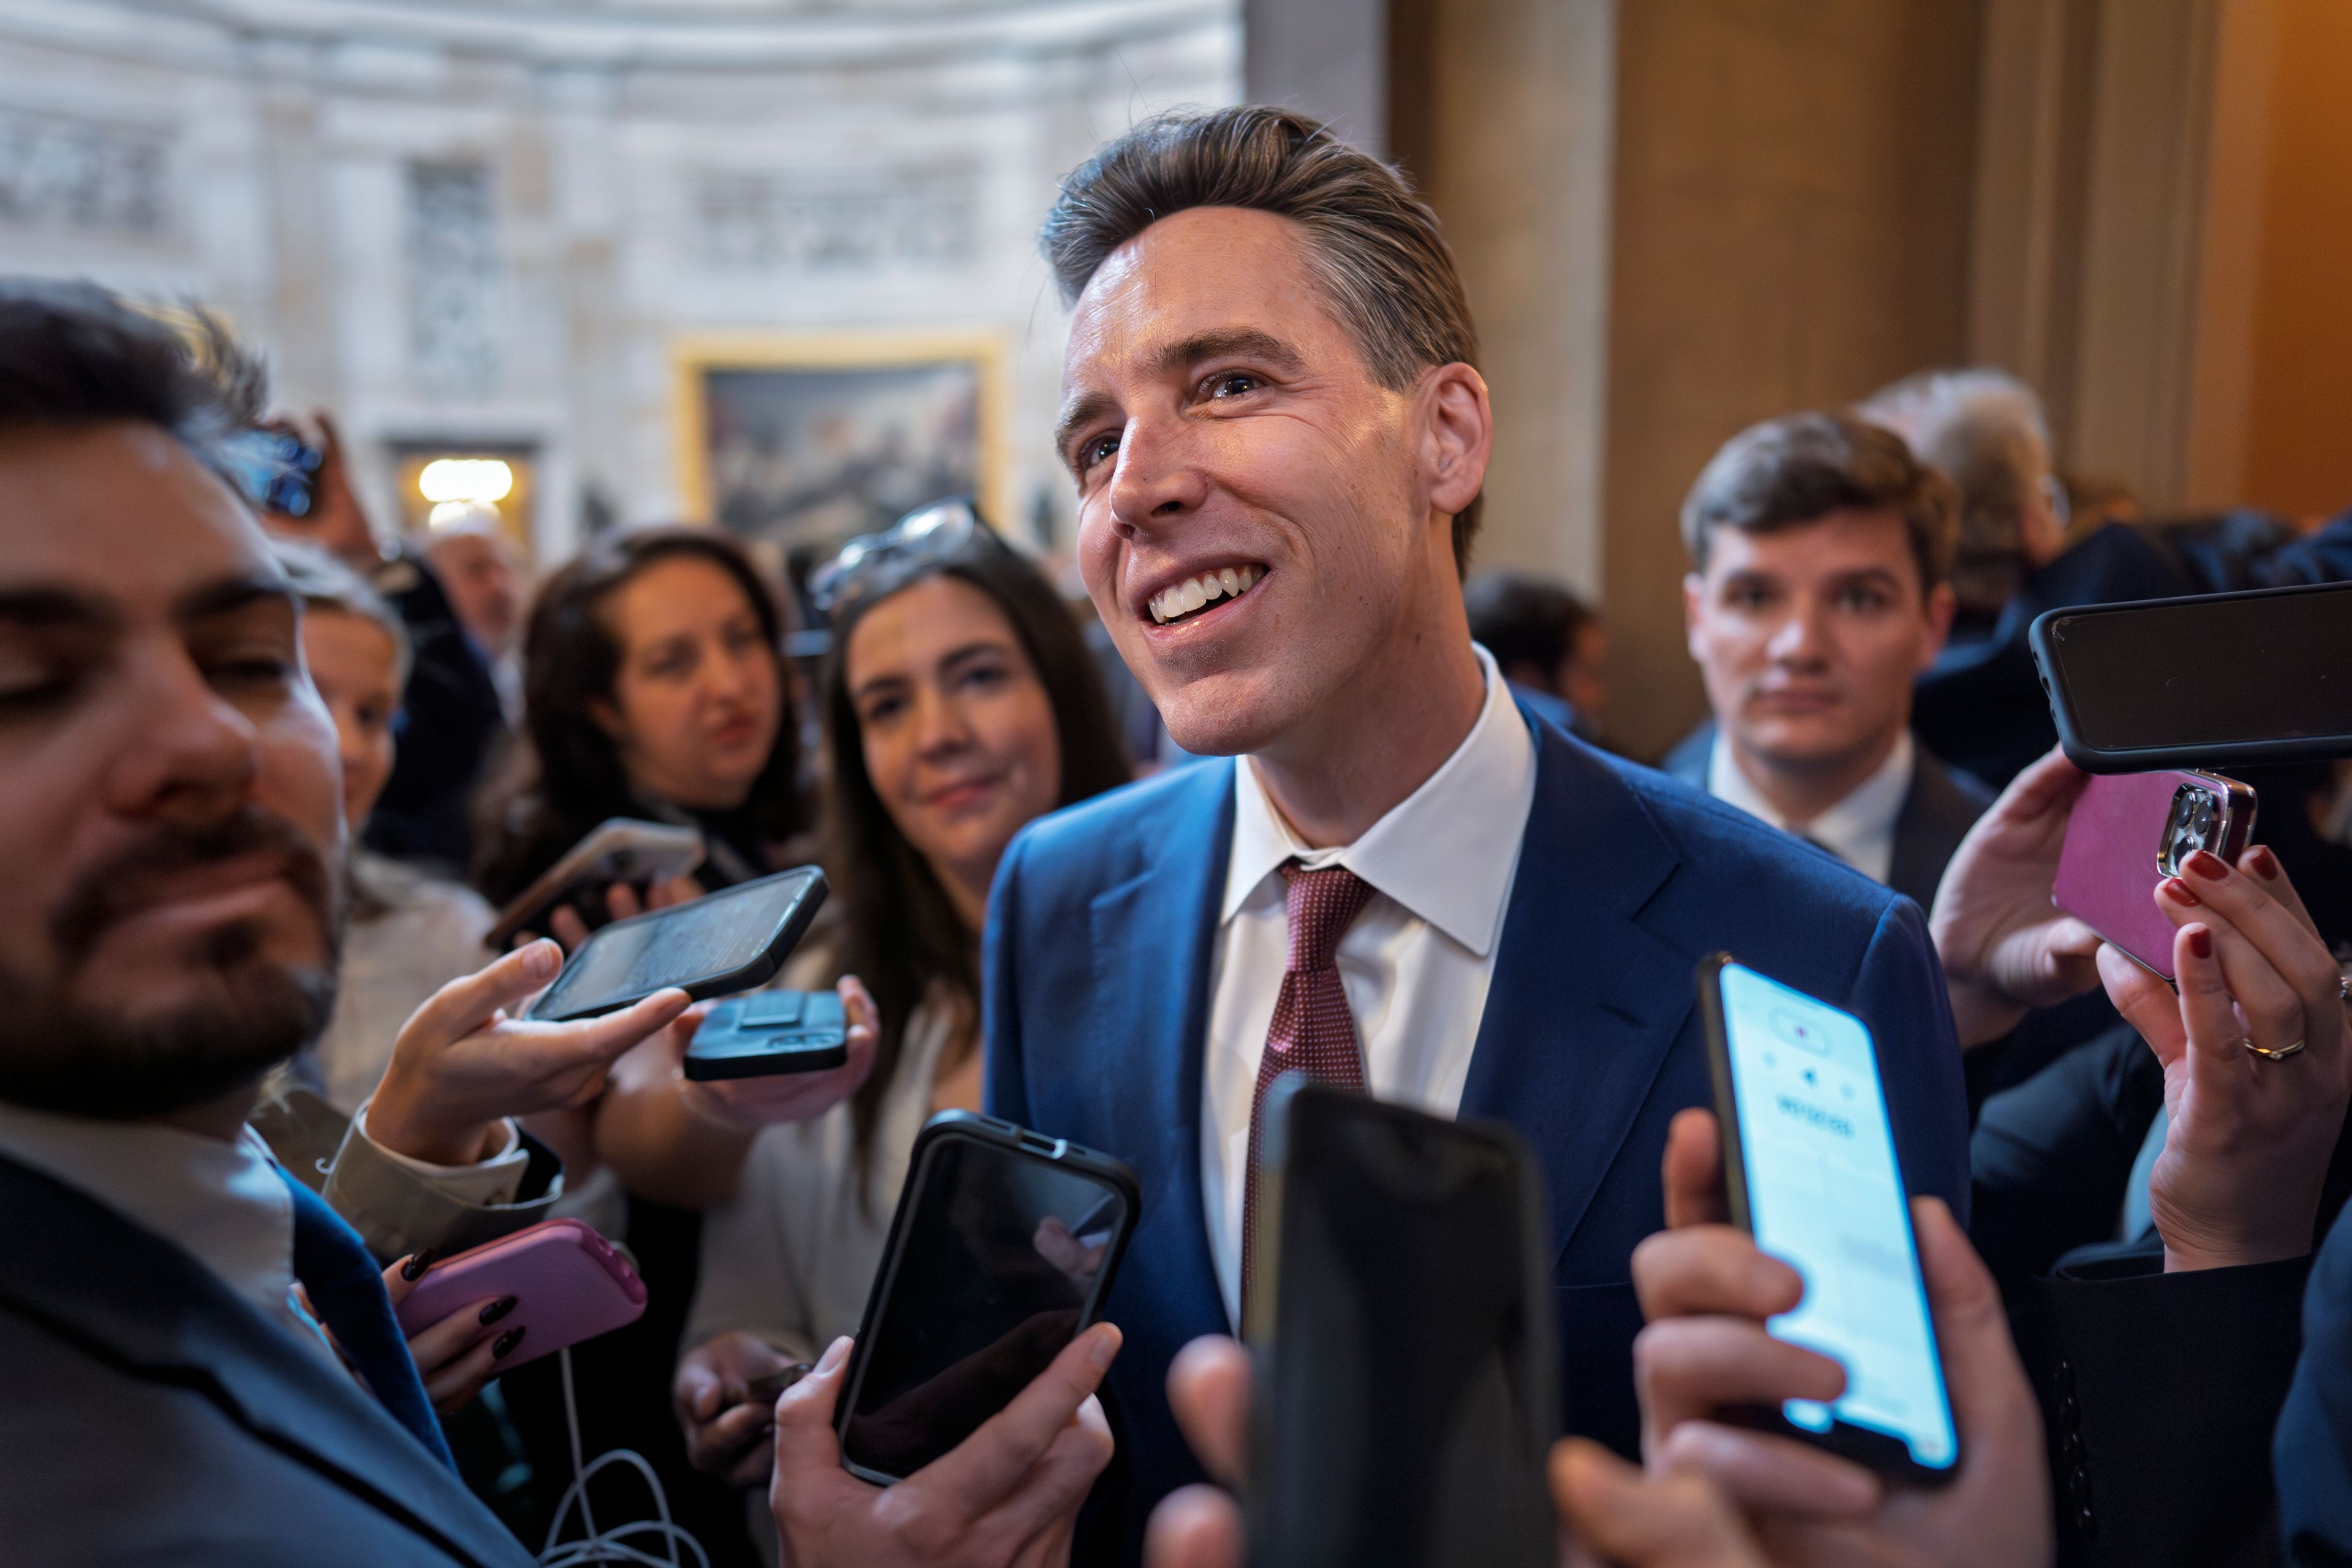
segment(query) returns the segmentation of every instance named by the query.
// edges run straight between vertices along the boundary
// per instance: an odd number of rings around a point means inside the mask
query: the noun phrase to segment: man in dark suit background
[[[1927,909],[1948,862],[1991,795],[1930,756],[1910,732],[1913,682],[1942,649],[1955,608],[1949,582],[1958,501],[1950,482],[1916,460],[1894,435],[1845,416],[1805,412],[1765,422],[1734,437],[1700,474],[1684,507],[1681,528],[1694,566],[1684,585],[1689,647],[1705,678],[1714,716],[1673,749],[1663,765],[1675,776],[1826,850]]]
[[[1530,1140],[1547,1173],[1568,1423],[1633,1447],[1631,1249],[1662,1221],[1656,1172],[1671,1115],[1710,1096],[1692,980],[1696,960],[1717,947],[1864,1016],[1878,1033],[1904,1172],[1917,1188],[1965,1202],[1965,1112],[1943,984],[1916,907],[1744,816],[1533,720],[1470,637],[1459,585],[1491,441],[1491,418],[1465,301],[1436,219],[1390,169],[1288,113],[1247,107],[1151,121],[1112,144],[1066,181],[1043,242],[1074,313],[1058,447],[1078,487],[1080,564],[1097,610],[1181,746],[1217,756],[1032,825],[1003,858],[985,935],[987,1104],[995,1114],[1114,1153],[1138,1169],[1145,1206],[1106,1312],[1128,1336],[1111,1381],[1132,1481],[1130,1520],[1197,1471],[1168,1413],[1163,1383],[1177,1349],[1197,1335],[1232,1332],[1246,1293],[1252,1153],[1261,1095],[1287,1065],[1441,1113],[1506,1118]]]

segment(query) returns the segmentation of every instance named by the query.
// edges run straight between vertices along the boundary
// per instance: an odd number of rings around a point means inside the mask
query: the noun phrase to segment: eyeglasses
[[[809,596],[818,610],[830,614],[869,597],[878,597],[895,590],[918,573],[966,549],[977,539],[1001,542],[968,498],[953,498],[930,504],[907,514],[887,531],[853,538],[832,561],[818,568],[809,578]]]

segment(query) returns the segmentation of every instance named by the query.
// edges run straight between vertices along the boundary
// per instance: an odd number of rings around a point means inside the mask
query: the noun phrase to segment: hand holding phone
[[[556,910],[588,893],[614,886],[656,885],[688,875],[701,866],[706,847],[697,828],[616,816],[598,825],[503,908],[483,942],[494,951],[502,951],[525,931],[543,931],[554,936],[551,917]]]
[[[846,1017],[841,998],[835,993],[764,990],[723,1000],[709,1008],[681,1061],[685,1077],[700,1081],[820,1072],[842,1066],[847,1060]]]
[[[1668,1230],[1645,1239],[1633,1255],[1634,1283],[1649,1324],[1640,1342],[1643,1450],[1656,1471],[1693,1470],[1714,1479],[1775,1543],[1774,1561],[1946,1562],[1953,1541],[1968,1542],[1973,1562],[2047,1563],[2053,1552],[2049,1470],[2040,1406],[2011,1342],[1997,1285],[1942,1204],[1929,1197],[1912,1205],[1922,1276],[1948,1376],[1962,1453],[1952,1483],[1934,1489],[1892,1487],[1852,1460],[1733,1422],[1741,1406],[1835,1399],[1846,1375],[1837,1361],[1778,1339],[1768,1326],[1801,1299],[1806,1279],[1730,1226],[1722,1137],[1714,1113],[1694,1107],[1671,1123],[1664,1168]]]
[[[731,887],[689,903],[643,914],[604,927],[572,954],[562,972],[530,1007],[533,1018],[561,1021],[584,1017],[632,1005],[659,991],[677,989],[698,1001],[748,990],[771,978],[810,926],[827,892],[824,872],[812,866]]]
[[[2074,806],[2053,886],[2053,903],[2079,919],[2126,956],[2168,982],[2174,978],[2174,922],[2156,903],[2158,885],[2179,875],[2186,858],[2200,849],[2233,862],[2252,840],[2256,796],[2245,784],[2210,773],[2172,771],[2093,777]]]
[[[673,1405],[685,1436],[689,1461],[699,1470],[738,1486],[764,1485],[772,1468],[773,1408],[782,1391],[809,1371],[809,1363],[794,1362],[763,1339],[746,1331],[718,1334],[682,1355],[672,1386]]]
[[[466,1165],[484,1157],[484,1146],[502,1118],[576,1106],[601,1091],[607,1072],[623,1055],[685,1014],[689,999],[677,989],[655,993],[621,1010],[574,1022],[550,1025],[520,1016],[527,1000],[555,978],[562,960],[555,942],[541,941],[495,961],[478,973],[447,984],[414,1014],[396,1037],[392,1060],[364,1111],[366,1136],[394,1152],[440,1165]]]
[[[635,1321],[646,1310],[647,1289],[626,1261],[594,1229],[574,1219],[549,1220],[432,1264],[401,1301],[396,1310],[404,1332],[413,1335],[467,1306],[511,1300],[499,1336],[509,1348],[500,1358],[503,1367],[520,1365]]]

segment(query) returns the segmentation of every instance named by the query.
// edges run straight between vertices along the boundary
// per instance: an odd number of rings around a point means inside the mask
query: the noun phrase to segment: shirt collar
[[[1236,815],[1221,918],[1229,922],[1264,881],[1294,856],[1314,866],[1340,865],[1482,959],[1497,937],[1534,795],[1536,759],[1533,736],[1487,650],[1473,645],[1484,675],[1486,700],[1473,729],[1441,767],[1349,846],[1318,851],[1301,845],[1276,807],[1248,757],[1238,759],[1235,773]]]
[[[1868,863],[1872,846],[1890,839],[1910,786],[1916,764],[1916,745],[1907,729],[1900,732],[1885,761],[1862,784],[1807,824],[1792,824],[1769,804],[1738,766],[1724,731],[1718,726],[1710,752],[1706,786],[1710,794],[1785,831],[1813,841],[1852,865]]]
[[[259,1136],[247,1126],[234,1142],[154,1122],[109,1121],[56,1114],[0,1102],[0,1152],[69,1184],[111,1207],[133,1223],[189,1252],[213,1270],[232,1290],[274,1320],[284,1317],[291,1286],[294,1226],[291,1196]]]

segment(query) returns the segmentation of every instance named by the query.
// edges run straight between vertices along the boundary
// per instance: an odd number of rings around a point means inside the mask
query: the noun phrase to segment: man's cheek
[[[357,826],[342,822],[341,773],[337,737],[321,704],[314,713],[290,713],[265,735],[255,789],[256,803],[285,818],[311,840],[331,864],[339,861],[347,830]]]

